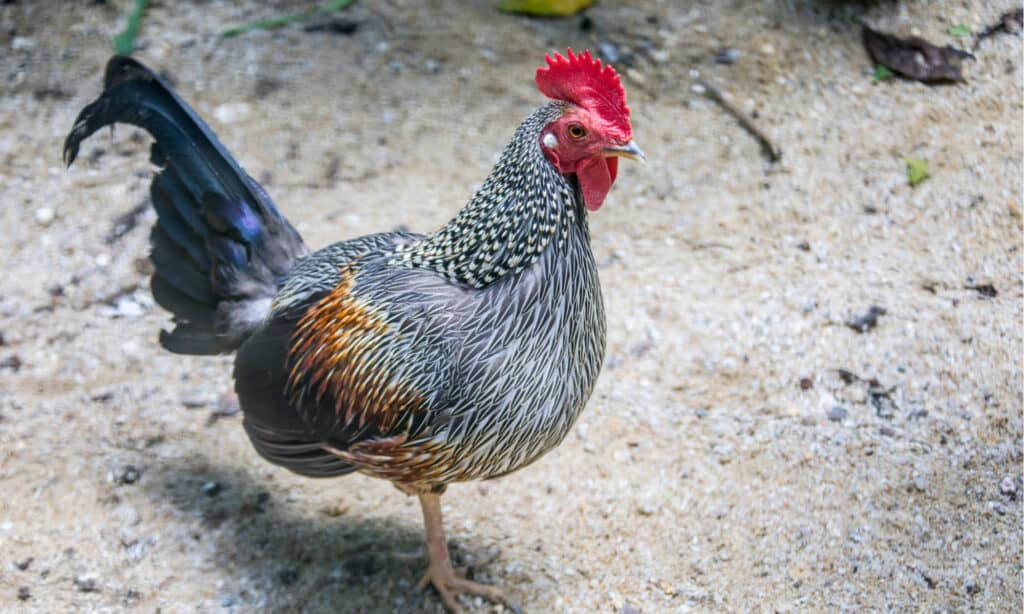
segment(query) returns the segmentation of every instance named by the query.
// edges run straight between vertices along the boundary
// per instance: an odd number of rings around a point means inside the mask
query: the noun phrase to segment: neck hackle
[[[543,128],[561,115],[565,103],[553,102],[539,109],[522,123],[489,176],[467,205],[447,224],[437,231],[399,249],[395,261],[406,266],[433,270],[455,281],[477,288],[483,287],[511,272],[517,272],[533,263],[553,241],[556,246],[564,245],[571,227],[581,213],[576,204],[576,190],[543,155],[539,142]]]

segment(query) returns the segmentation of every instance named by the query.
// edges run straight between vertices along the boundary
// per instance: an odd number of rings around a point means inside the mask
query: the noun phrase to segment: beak
[[[624,145],[604,148],[603,152],[606,157],[621,157],[642,162],[646,162],[646,156],[633,140]]]

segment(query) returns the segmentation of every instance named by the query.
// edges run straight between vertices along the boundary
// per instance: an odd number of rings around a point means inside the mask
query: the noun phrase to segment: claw
[[[502,589],[468,580],[456,574],[450,565],[432,565],[416,586],[417,590],[422,590],[428,583],[434,586],[446,608],[449,612],[458,613],[463,611],[455,597],[459,594],[466,593],[480,596],[490,601],[503,604],[508,609],[518,614],[521,612],[520,608],[507,599]]]

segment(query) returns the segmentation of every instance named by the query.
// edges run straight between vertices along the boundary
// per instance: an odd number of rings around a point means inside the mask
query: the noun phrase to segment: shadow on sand
[[[147,496],[158,506],[172,505],[182,517],[176,534],[186,533],[197,551],[213,551],[211,564],[217,568],[210,587],[222,582],[221,605],[247,611],[300,612],[442,612],[440,601],[432,589],[416,590],[414,585],[428,567],[421,525],[404,519],[355,517],[339,510],[335,516],[303,507],[303,503],[280,500],[245,467],[214,465],[200,455],[187,458],[165,459],[142,480]],[[497,556],[496,552],[474,549],[472,538],[463,543],[449,542],[453,564],[466,566],[470,575],[486,571]],[[344,479],[321,482],[339,490]],[[501,578],[482,577],[483,581],[501,582]]]

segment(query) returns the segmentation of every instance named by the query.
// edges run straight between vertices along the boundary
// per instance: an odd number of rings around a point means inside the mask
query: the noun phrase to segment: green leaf
[[[147,2],[146,0],[135,0],[133,7],[127,18],[125,30],[120,33],[112,39],[112,46],[114,53],[121,55],[130,55],[134,50],[135,42]]]
[[[227,29],[221,32],[222,37],[231,37],[251,31],[261,29],[272,29],[307,20],[317,16],[341,10],[351,4],[354,0],[332,0],[316,8],[292,14],[254,21]]]
[[[873,83],[877,83],[891,78],[895,75],[887,66],[881,64],[877,64],[874,69],[873,76]]]
[[[502,12],[523,14],[538,17],[562,17],[572,15],[582,10],[592,4],[593,0],[500,0],[497,5],[498,10]]]
[[[926,179],[930,177],[928,160],[905,158],[906,167],[908,179],[911,186],[916,186]]]
[[[965,37],[971,35],[971,31],[966,25],[961,23],[962,24],[957,24],[949,28],[947,31],[948,34],[959,37]]]

